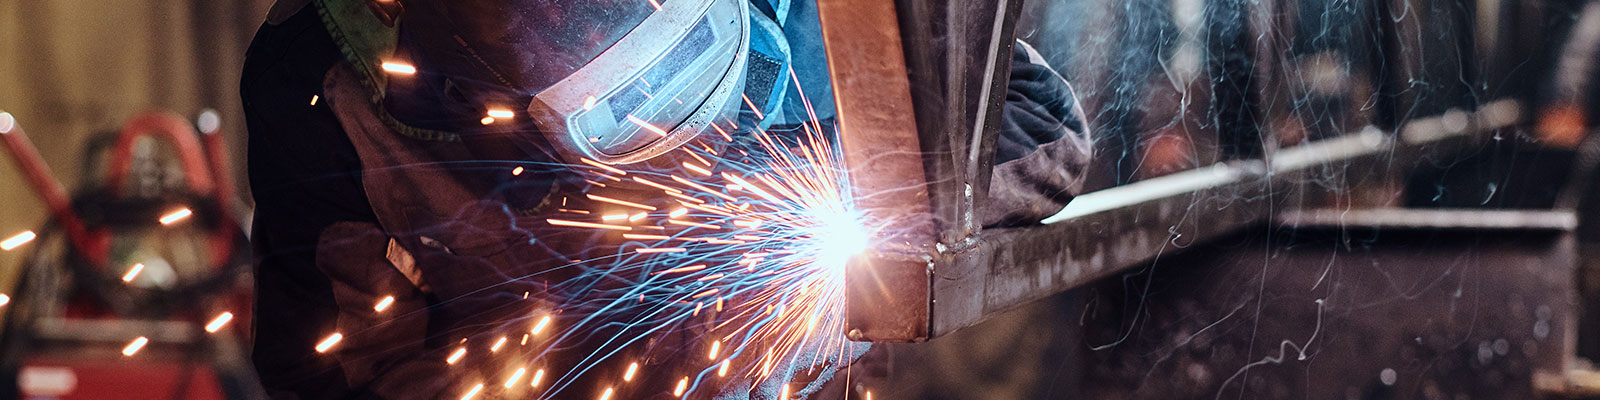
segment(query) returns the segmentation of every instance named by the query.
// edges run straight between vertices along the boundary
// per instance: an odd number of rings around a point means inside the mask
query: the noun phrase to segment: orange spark
[[[385,71],[396,74],[407,75],[415,74],[417,70],[414,66],[407,64],[397,62],[385,61],[381,63],[381,68]]]
[[[141,271],[145,268],[144,264],[140,263],[136,263],[128,269],[128,270],[121,278],[123,282],[128,283],[137,278]]]
[[[316,345],[315,350],[319,353],[325,353],[342,340],[342,334],[336,332],[330,335]]]
[[[35,239],[37,236],[33,231],[23,231],[0,242],[0,250],[9,251],[14,249]]]
[[[518,368],[505,383],[503,386],[508,389],[512,388],[517,381],[526,373],[526,368]]]
[[[545,327],[551,322],[551,316],[546,315],[539,320],[531,330],[531,334],[537,334]]]
[[[132,356],[144,347],[149,341],[148,337],[141,336],[131,341],[122,351],[123,356]]]
[[[628,120],[644,129],[662,136],[666,136],[668,132],[648,122],[634,116],[630,114],[626,116]]]
[[[217,332],[233,319],[234,315],[230,312],[223,312],[217,316],[205,326],[205,330],[209,333],[213,333]]]
[[[705,176],[711,176],[712,174],[711,172],[699,166],[687,162],[680,163],[686,168],[690,170]]]
[[[386,296],[378,302],[374,307],[375,312],[383,312],[395,302],[395,298],[392,296]]]
[[[657,208],[652,206],[637,203],[591,194],[585,194],[589,199],[613,204],[653,211],[657,210]]]
[[[620,175],[628,175],[625,171],[585,158],[580,158],[580,161],[586,164]]]
[[[476,396],[484,388],[482,383],[476,385],[471,389],[467,393],[461,397],[461,400],[469,400]]]
[[[631,381],[635,375],[640,365],[636,362],[632,362],[629,366],[625,372],[623,378],[625,382]]]
[[[159,222],[163,225],[169,225],[186,218],[192,215],[192,211],[186,207],[169,213],[159,218]]]
[[[632,227],[615,225],[601,224],[555,219],[547,219],[546,221],[552,225],[592,228],[600,229],[623,230],[623,231],[632,230]]]

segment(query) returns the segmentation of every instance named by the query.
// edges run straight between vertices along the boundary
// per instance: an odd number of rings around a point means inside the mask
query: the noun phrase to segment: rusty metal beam
[[[1273,214],[1324,206],[1322,192],[1341,190],[1324,186],[1330,172],[1355,177],[1404,175],[1423,159],[1436,159],[1484,141],[1492,133],[1520,122],[1520,108],[1513,100],[1489,104],[1475,113],[1458,112],[1414,121],[1402,127],[1401,134],[1393,135],[1371,130],[1278,151],[1272,159],[1223,163],[1086,194],[1039,227],[981,231],[974,245],[947,249],[935,262],[930,318],[931,338],[944,335],[1020,305],[1156,260],[1163,255],[1282,218]],[[1386,159],[1413,160],[1386,164]],[[1312,214],[1296,214],[1307,219]],[[1563,221],[1543,221],[1554,225]]]
[[[849,172],[853,195],[869,226],[892,227],[880,230],[868,254],[859,255],[847,268],[847,333],[853,340],[911,340],[927,337],[930,276],[928,261],[936,246],[936,228],[932,221],[920,142],[913,113],[910,89],[895,6],[891,1],[819,0],[817,6],[834,91],[843,161]]]

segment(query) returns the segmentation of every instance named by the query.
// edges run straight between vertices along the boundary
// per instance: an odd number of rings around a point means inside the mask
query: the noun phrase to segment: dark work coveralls
[[[505,307],[508,298],[539,290],[558,275],[541,275],[541,281],[517,279],[580,256],[588,239],[580,234],[543,231],[525,225],[549,212],[564,180],[563,171],[530,169],[530,178],[509,201],[504,176],[482,171],[509,171],[512,164],[478,163],[456,142],[403,135],[370,98],[317,14],[316,4],[276,10],[249,48],[241,87],[249,134],[249,176],[256,205],[252,241],[258,253],[253,360],[271,397],[283,399],[458,397],[471,382],[495,383],[503,370],[450,367],[445,361],[463,338],[476,345],[488,342],[481,328],[514,320],[527,312],[526,306]],[[1017,46],[990,205],[979,211],[986,225],[1032,223],[1059,210],[1079,192],[1090,153],[1086,124],[1068,85],[1025,46]],[[334,352],[318,353],[315,346],[336,331],[344,335]],[[475,350],[470,357],[499,366],[511,355],[487,355]],[[386,295],[396,299],[381,313],[373,308]]]

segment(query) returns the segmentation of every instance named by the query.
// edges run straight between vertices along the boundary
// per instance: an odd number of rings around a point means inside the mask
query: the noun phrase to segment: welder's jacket
[[[527,364],[517,352],[488,353],[487,348],[496,337],[516,331],[503,328],[560,299],[542,293],[546,283],[569,278],[555,268],[583,257],[595,238],[583,230],[552,230],[541,222],[562,207],[562,170],[528,171],[530,185],[509,192],[511,164],[476,162],[454,134],[404,126],[381,107],[381,83],[370,78],[371,59],[351,56],[351,34],[326,23],[330,12],[357,12],[360,8],[327,9],[316,4],[273,13],[279,18],[262,27],[250,48],[241,85],[249,133],[249,174],[256,205],[252,239],[258,257],[253,360],[270,395],[279,399],[456,397],[474,383],[495,381],[506,375],[499,366]],[[1009,94],[990,205],[979,211],[987,225],[1025,223],[1050,215],[1078,193],[1089,154],[1085,123],[1065,81],[1020,48]],[[469,354],[454,367],[445,362],[464,340]],[[343,338],[322,354],[314,349],[334,332]]]

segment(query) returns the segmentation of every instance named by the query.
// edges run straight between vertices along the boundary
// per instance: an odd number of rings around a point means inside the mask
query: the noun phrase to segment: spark
[[[583,104],[583,109],[586,111],[592,110],[596,105],[596,96],[588,96],[585,100]]]
[[[448,364],[452,365],[458,362],[466,355],[467,351],[466,347],[460,347],[449,355],[446,360]]]
[[[613,173],[620,175],[627,175],[627,172],[586,158],[580,158],[580,161],[584,163],[607,171]]]
[[[130,283],[132,281],[137,278],[137,277],[145,267],[145,265],[141,263],[136,263],[128,269],[126,273],[121,277],[121,280],[126,283]]]
[[[159,222],[163,225],[170,225],[186,218],[193,214],[191,210],[187,208],[183,208],[169,213],[160,217]]]
[[[573,168],[588,185],[581,196],[560,197],[557,211],[567,218],[544,218],[548,226],[586,230],[577,235],[593,238],[585,254],[556,258],[572,262],[560,271],[574,271],[574,278],[541,280],[560,312],[573,314],[557,328],[547,305],[537,305],[521,349],[537,360],[555,350],[587,352],[569,370],[554,373],[543,397],[563,396],[586,374],[616,371],[602,366],[628,364],[617,383],[655,382],[639,364],[671,353],[650,353],[633,360],[617,360],[617,355],[685,350],[660,346],[663,336],[689,331],[704,337],[686,345],[702,344],[705,357],[674,358],[706,368],[676,381],[674,396],[683,397],[714,371],[723,385],[790,379],[791,371],[843,366],[860,346],[844,338],[844,266],[879,235],[854,206],[846,173],[829,136],[834,128],[812,120],[796,129],[770,133],[755,125],[740,131],[734,121],[711,124],[730,146],[713,148],[700,137],[682,145],[685,160],[657,164],[608,164],[581,157]],[[664,136],[670,133],[632,114],[625,118],[642,129]],[[546,371],[538,368],[529,380],[528,387],[540,387]],[[598,393],[603,400],[625,395],[612,386]],[[504,384],[510,389],[527,372],[520,368]],[[796,390],[790,382],[781,389],[786,399]],[[502,336],[489,351],[499,351],[508,338]],[[744,104],[763,117],[747,96]],[[464,346],[450,361],[464,357]],[[750,389],[715,387],[713,391]],[[597,100],[586,99],[586,111]]]
[[[657,0],[648,0],[650,4],[654,7],[656,11],[661,11],[662,7],[659,1]]]
[[[519,368],[514,371],[510,378],[505,382],[503,386],[508,389],[512,388],[515,384],[526,372],[526,368]]]
[[[547,315],[541,318],[535,325],[532,329],[530,333],[535,335],[540,333],[551,321],[551,317]]]
[[[314,106],[319,102],[320,98],[320,96],[314,94],[311,99],[310,102],[310,106]]]
[[[515,176],[519,176],[524,172],[524,168],[520,166],[516,167],[512,170],[512,175]]]
[[[385,71],[395,74],[406,75],[416,74],[417,70],[414,66],[408,64],[389,61],[383,61],[380,67]]]
[[[710,176],[713,174],[709,171],[701,167],[684,161],[681,165],[688,169],[704,176]]]
[[[0,242],[0,250],[9,251],[14,249],[34,240],[37,236],[33,231],[23,231]]]
[[[508,340],[508,338],[502,335],[495,344],[491,346],[491,352],[496,352],[500,350]]]
[[[497,121],[494,117],[490,116],[486,116],[479,120],[481,125],[489,125],[493,124]]]
[[[461,397],[461,400],[468,400],[473,398],[482,391],[484,385],[480,383],[470,389],[466,394]]]
[[[626,116],[629,121],[642,128],[661,136],[667,136],[667,132],[661,128],[630,114]]]
[[[205,326],[205,330],[209,333],[216,333],[232,320],[234,316],[231,312],[223,312],[214,318]]]
[[[485,113],[488,117],[504,119],[509,119],[514,118],[515,115],[512,111],[503,109],[490,109]]]
[[[547,222],[552,225],[562,226],[583,227],[601,229],[624,230],[632,230],[632,227],[615,225],[600,224],[554,219],[546,219]]]
[[[375,303],[374,310],[377,312],[383,312],[388,308],[395,302],[395,298],[392,296],[386,296],[376,304]]]
[[[0,307],[2,307],[8,305],[11,300],[10,296],[6,294],[0,293]]]
[[[122,355],[131,357],[143,348],[149,341],[148,337],[140,336],[135,339],[125,346],[122,351]]]
[[[649,211],[654,211],[658,209],[652,206],[626,201],[603,196],[600,196],[592,194],[585,194],[589,199],[623,206],[641,209]]]
[[[343,336],[341,333],[333,333],[320,342],[315,346],[315,350],[319,353],[325,353],[342,340]]]
[[[741,94],[741,96],[746,105],[748,105],[755,114],[757,120],[764,120],[764,117],[759,108],[754,105],[747,95]]]

